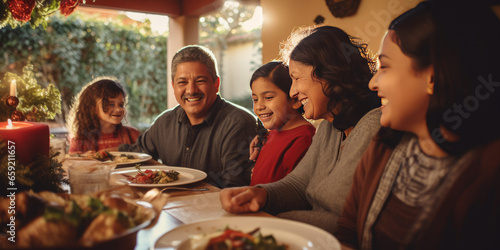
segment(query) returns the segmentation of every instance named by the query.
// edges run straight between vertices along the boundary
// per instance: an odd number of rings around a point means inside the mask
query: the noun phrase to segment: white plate
[[[116,159],[115,162],[119,165],[134,164],[147,161],[153,158],[149,155],[144,153],[128,152],[108,152],[112,155],[116,157],[118,157],[123,154],[135,157],[132,159],[128,159],[127,161],[121,162],[116,162]]]
[[[128,152],[121,152],[115,151],[113,152],[109,152],[112,156],[118,157],[123,154],[132,156],[135,158],[133,159],[129,159],[126,161],[122,162],[118,162],[114,161],[117,165],[123,165],[134,164],[147,161],[153,158],[149,155],[144,153]],[[93,160],[97,161],[96,159],[86,156],[70,156],[68,155],[64,158],[67,160]],[[108,162],[112,162],[110,161],[105,161]]]
[[[249,232],[259,227],[261,232],[264,236],[272,234],[279,244],[288,244],[289,250],[310,249],[328,249],[339,250],[341,249],[339,241],[333,236],[327,232],[314,226],[300,222],[272,217],[238,216],[236,217],[226,217],[189,224],[178,227],[166,233],[158,239],[155,245],[155,249],[166,249],[187,250],[191,249],[190,242],[190,236],[211,233],[223,230],[226,227],[245,232]]]
[[[206,178],[208,176],[205,172],[195,169],[179,167],[173,167],[158,165],[160,166],[142,166],[140,171],[144,171],[148,169],[153,170],[174,170],[180,173],[180,177],[178,181],[162,184],[139,184],[128,181],[126,176],[122,175],[123,174],[134,176],[139,172],[135,167],[115,169],[111,173],[110,179],[111,183],[127,183],[131,186],[144,187],[158,187],[175,186],[188,184],[200,181]]]

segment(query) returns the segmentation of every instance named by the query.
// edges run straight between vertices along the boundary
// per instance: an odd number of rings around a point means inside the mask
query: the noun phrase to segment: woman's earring
[[[427,92],[429,95],[433,95],[433,92],[434,84],[430,83],[427,85]]]

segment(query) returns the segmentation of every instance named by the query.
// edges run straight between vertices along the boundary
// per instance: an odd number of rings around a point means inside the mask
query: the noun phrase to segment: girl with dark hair
[[[302,158],[311,144],[315,129],[302,115],[299,109],[301,105],[296,99],[290,98],[288,94],[292,83],[287,67],[280,62],[275,61],[266,64],[257,69],[252,76],[250,83],[252,91],[253,106],[255,114],[259,117],[265,128],[270,131],[266,134],[261,150],[256,150],[256,145],[260,139],[258,135],[250,145],[250,151],[251,159],[257,158],[252,174],[251,185],[263,184],[277,181],[281,179],[291,172]],[[255,156],[258,152],[258,158]]]
[[[87,153],[87,151],[98,151],[108,149],[116,149],[118,145],[126,143],[130,144],[135,142],[139,135],[139,131],[132,127],[124,126],[122,123],[126,113],[126,108],[127,96],[124,90],[115,77],[100,77],[85,85],[76,97],[70,111],[67,126],[70,131],[70,146],[69,153]]]
[[[367,150],[356,170],[352,187],[338,222],[339,226],[338,238],[346,247],[366,249],[497,249],[500,232],[500,137],[499,133],[500,93],[491,91],[498,84],[500,64],[500,51],[488,49],[488,44],[500,44],[500,21],[490,7],[479,3],[463,5],[456,3],[451,6],[436,2],[424,2],[393,20],[382,44],[380,54],[380,68],[368,85],[382,97],[382,115],[379,121],[383,127]]]
[[[335,233],[337,229],[337,220],[351,185],[355,168],[365,150],[380,127],[379,123],[380,115],[380,98],[367,87],[372,74],[370,66],[371,61],[367,54],[366,46],[361,44],[338,28],[327,26],[303,28],[295,31],[281,50],[283,61],[289,63],[292,85],[290,89],[290,96],[299,100],[303,104],[305,119],[324,119],[319,125],[310,147],[300,162],[292,172],[278,182],[249,187],[221,190],[221,203],[226,211],[236,213],[263,210],[279,217],[305,222]]]

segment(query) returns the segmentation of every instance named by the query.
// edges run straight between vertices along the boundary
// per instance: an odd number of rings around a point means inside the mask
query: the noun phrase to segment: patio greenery
[[[23,67],[29,64],[33,64],[33,71],[37,81],[44,88],[53,83],[61,93],[62,105],[62,114],[55,118],[61,123],[68,112],[74,96],[80,91],[82,86],[91,81],[94,77],[110,75],[116,76],[129,94],[129,123],[139,128],[146,128],[160,112],[166,109],[167,84],[166,37],[153,33],[148,25],[123,25],[119,17],[106,20],[84,17],[75,12],[67,18],[57,13],[51,16],[46,29],[40,26],[35,28],[25,25],[16,28],[6,27],[0,29],[0,56],[4,62],[4,67],[0,68],[0,77],[10,72],[21,76]]]

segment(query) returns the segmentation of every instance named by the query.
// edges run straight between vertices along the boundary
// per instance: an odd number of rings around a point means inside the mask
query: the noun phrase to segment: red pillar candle
[[[15,159],[19,161],[21,164],[26,165],[34,161],[40,155],[49,156],[49,151],[50,139],[49,128],[47,124],[31,122],[12,122],[12,128],[10,128],[8,122],[0,122],[0,140],[5,143],[5,146],[15,146]]]

